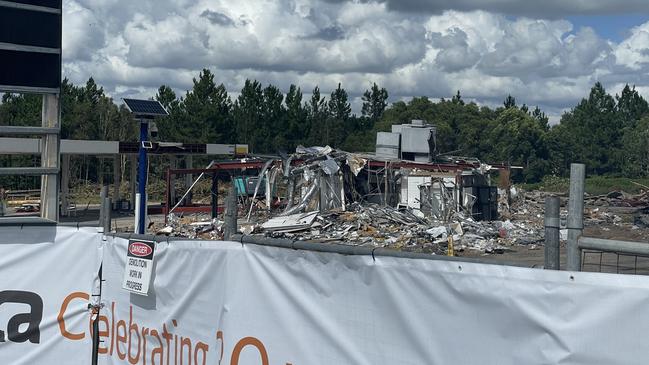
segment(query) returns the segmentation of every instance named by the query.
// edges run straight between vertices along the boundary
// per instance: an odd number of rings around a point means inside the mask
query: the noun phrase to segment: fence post
[[[572,271],[580,271],[581,267],[581,252],[578,246],[578,239],[581,235],[583,230],[584,191],[585,187],[585,164],[571,164],[570,183],[570,191],[567,222],[568,235],[567,248],[567,270]]]
[[[550,270],[560,270],[560,248],[559,244],[560,240],[560,201],[558,197],[547,197],[545,201],[545,263],[544,268]]]
[[[101,223],[105,234],[110,232],[111,230],[111,220],[112,202],[110,197],[105,197],[102,202],[101,211],[103,212],[102,216],[101,220],[102,219]]]
[[[237,233],[237,215],[238,213],[236,188],[233,179],[231,188],[226,200],[225,224],[224,227],[224,240],[229,240],[233,235]]]
[[[95,315],[95,319],[92,323],[92,356],[91,365],[98,365],[99,346],[101,341],[99,334],[99,319],[101,306],[101,299],[103,280],[103,264],[99,269],[98,273],[99,283],[99,300],[96,306],[94,306],[93,311]]]

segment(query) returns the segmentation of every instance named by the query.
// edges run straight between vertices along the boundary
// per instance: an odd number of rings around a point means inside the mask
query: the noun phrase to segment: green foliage
[[[537,181],[545,175],[548,165],[547,161],[548,155],[545,132],[536,120],[527,113],[514,107],[510,107],[501,112],[487,138],[492,142],[491,151],[487,154],[489,161],[501,161],[509,165],[524,166],[522,178],[525,181]]]
[[[363,102],[362,109],[362,116],[368,118],[371,124],[371,127],[381,118],[387,106],[388,92],[384,87],[380,89],[375,82],[371,89],[365,91],[362,98]]]
[[[192,88],[180,97],[167,85],[161,85],[155,97],[169,112],[169,117],[157,120],[161,140],[188,143],[246,143],[253,153],[291,152],[299,145],[326,145],[351,151],[373,152],[377,131],[390,131],[393,124],[409,123],[413,119],[423,119],[437,127],[437,150],[440,155],[476,157],[484,161],[522,166],[522,172],[513,174],[515,182],[548,182],[542,178],[547,175],[567,176],[570,162],[586,163],[590,175],[624,176],[636,178],[649,176],[649,104],[634,88],[626,85],[619,95],[610,96],[599,82],[595,84],[587,97],[562,117],[558,125],[550,127],[547,115],[537,106],[532,110],[525,104],[519,107],[513,95],[508,95],[501,107],[494,109],[463,100],[460,90],[450,98],[434,102],[424,96],[387,105],[388,91],[375,83],[362,94],[361,116],[353,115],[348,92],[339,84],[326,98],[317,86],[312,90],[310,99],[304,101],[301,87],[291,84],[285,95],[274,85],[263,86],[257,80],[246,80],[236,100],[231,99],[225,87],[209,69],[203,69],[193,81]],[[84,85],[74,85],[67,80],[62,82],[62,138],[77,139],[136,141],[138,126],[124,106],[118,106],[91,77]],[[0,106],[0,124],[23,125],[40,125],[41,99],[38,95],[4,94]],[[71,173],[80,180],[101,181],[109,165],[94,157],[84,157],[72,162],[77,169]],[[26,156],[0,159],[0,163],[26,166],[39,163]]]
[[[513,96],[509,95],[508,95],[506,99],[504,100],[503,104],[505,108],[505,109],[514,108],[516,107],[516,100]]]
[[[591,90],[589,97],[583,100],[571,111],[563,115],[559,128],[554,128],[550,131],[557,144],[557,149],[552,151],[557,156],[564,155],[556,160],[562,161],[562,165],[554,166],[557,171],[564,175],[568,170],[570,162],[580,162],[586,164],[588,174],[606,174],[621,171],[620,155],[623,126],[621,122],[621,117],[617,110],[615,99],[606,92],[599,81]]]

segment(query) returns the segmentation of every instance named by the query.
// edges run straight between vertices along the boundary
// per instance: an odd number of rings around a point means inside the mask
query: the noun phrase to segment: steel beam
[[[58,168],[36,167],[8,167],[6,168],[0,168],[0,175],[24,175],[28,176],[51,175],[58,175]]]
[[[586,237],[583,236],[578,239],[578,246],[580,250],[591,250],[624,254],[644,256],[649,256],[649,242],[637,242],[617,240]]]
[[[41,127],[19,126],[0,126],[0,135],[42,135],[53,134],[58,135],[60,132],[60,128]]]

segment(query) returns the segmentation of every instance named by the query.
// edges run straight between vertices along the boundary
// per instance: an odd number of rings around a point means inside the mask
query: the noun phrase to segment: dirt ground
[[[590,237],[642,242],[649,244],[649,228],[632,224],[640,214],[640,209],[635,209],[611,207],[591,207],[587,206],[586,211],[597,209],[620,217],[621,221],[616,223],[604,222],[590,222],[586,219],[585,224],[584,235]],[[649,257],[626,256],[613,253],[607,253],[583,252],[582,257],[582,271],[649,275]],[[476,258],[487,261],[506,263],[510,263],[527,267],[544,267],[544,245],[530,246],[517,245],[509,247],[501,254],[487,254],[469,250],[457,254],[456,256]],[[565,269],[566,263],[566,242],[561,240],[560,249],[560,262],[561,270]]]

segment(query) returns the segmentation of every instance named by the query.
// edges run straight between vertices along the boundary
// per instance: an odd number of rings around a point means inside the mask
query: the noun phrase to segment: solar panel
[[[153,100],[149,100],[127,99],[125,97],[124,101],[128,109],[133,113],[135,117],[144,117],[167,116],[168,114],[167,112],[163,107],[158,101]]]

